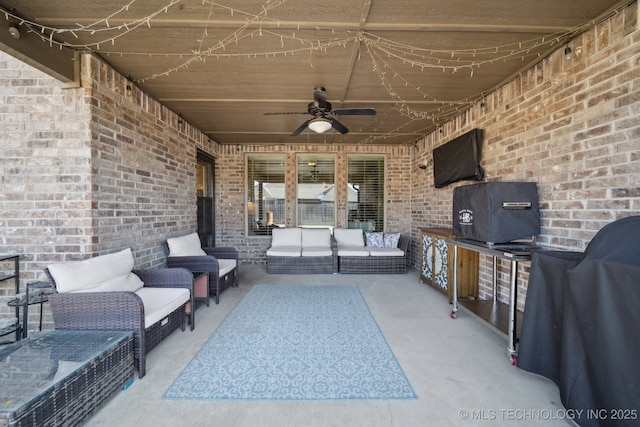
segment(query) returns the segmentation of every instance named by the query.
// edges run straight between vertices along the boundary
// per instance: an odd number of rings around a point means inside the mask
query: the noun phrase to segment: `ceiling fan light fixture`
[[[311,120],[308,125],[309,129],[317,133],[323,133],[332,128],[332,124],[331,121],[325,118],[316,118],[312,120]]]

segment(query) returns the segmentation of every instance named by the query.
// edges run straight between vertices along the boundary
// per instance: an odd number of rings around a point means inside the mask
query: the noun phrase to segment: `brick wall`
[[[237,145],[221,146],[217,166],[217,219],[216,239],[219,245],[237,247],[240,253],[241,262],[253,264],[266,264],[266,252],[272,239],[268,236],[257,236],[247,237],[245,233],[245,207],[246,195],[245,156],[251,153],[281,153],[285,155],[286,175],[285,179],[286,195],[286,226],[296,226],[296,155],[302,153],[323,153],[335,155],[336,185],[336,218],[338,227],[347,227],[347,159],[349,154],[380,154],[385,156],[386,174],[386,204],[385,225],[386,230],[401,231],[409,234],[411,229],[411,194],[410,175],[408,168],[412,161],[412,148],[408,146],[396,147],[369,146],[311,145],[284,144],[279,146],[245,145]]]
[[[107,65],[92,55],[82,55],[81,88],[63,89],[58,81],[5,54],[0,52],[0,216],[0,252],[21,254],[21,291],[30,282],[44,278],[43,270],[49,263],[84,258],[129,247],[133,249],[137,268],[165,265],[165,254],[162,245],[168,237],[196,230],[195,168],[197,147],[214,156],[218,146],[187,123],[178,124],[178,116],[147,96]],[[5,304],[14,292],[14,281],[0,282],[0,316],[14,315]]]
[[[477,104],[419,142],[416,154],[418,164],[429,162],[432,149],[474,128],[484,129],[483,158],[481,162],[488,181],[537,181],[541,208],[542,231],[538,240],[540,244],[558,249],[582,251],[597,231],[610,222],[623,217],[640,214],[640,56],[640,32],[638,28],[638,7],[636,3],[570,42],[573,54],[569,60],[565,58],[563,45],[555,53],[485,98],[484,107]],[[439,189],[433,187],[432,167],[424,171],[416,170],[413,181],[418,192],[413,206],[414,253],[417,253],[417,226],[451,225],[453,187],[473,183],[466,182]],[[481,269],[482,290],[485,297],[491,282],[491,265],[488,257],[483,257]],[[521,292],[525,294],[528,266],[521,266]],[[508,274],[507,266],[501,265],[499,274],[504,284]],[[502,286],[501,298],[506,299],[509,290]],[[524,295],[519,300],[522,306]]]
[[[42,265],[57,258],[60,251],[65,252],[71,247],[75,251],[82,250],[91,244],[91,238],[84,233],[91,228],[91,178],[89,134],[90,110],[82,98],[80,89],[63,90],[55,80],[0,51],[0,253],[16,253],[21,255],[21,291],[27,282],[35,281],[42,272]],[[0,316],[14,315],[12,310],[5,303],[14,293],[14,281],[0,282]],[[11,265],[3,264],[0,271],[5,271]]]
[[[91,123],[92,215],[91,233],[92,253],[104,253],[128,247],[132,247],[138,268],[165,265],[165,252],[162,245],[166,238],[196,230],[196,190],[195,179],[197,146],[213,155],[216,147],[202,134],[183,121],[175,114],[150,98],[124,77],[94,56],[83,55],[83,86],[88,88],[85,95],[91,106],[92,119]],[[83,253],[75,253],[77,257],[84,257]],[[66,259],[75,257],[68,253]]]

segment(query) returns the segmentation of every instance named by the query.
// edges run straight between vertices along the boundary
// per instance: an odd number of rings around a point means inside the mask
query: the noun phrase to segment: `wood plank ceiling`
[[[82,51],[93,51],[163,104],[221,144],[335,143],[340,144],[408,144],[417,140],[460,111],[482,100],[483,96],[550,53],[569,44],[572,38],[631,1],[597,0],[485,0],[481,2],[468,0],[323,0],[213,0],[67,0],[63,3],[49,0],[0,0],[6,20],[2,25],[17,24],[22,34],[41,37],[53,55],[62,45]],[[344,135],[332,129],[321,135],[306,129],[297,137],[290,134],[312,115],[306,114],[315,86],[323,86],[333,109],[374,108],[376,116],[332,116],[351,131]],[[282,112],[298,114],[265,115]]]

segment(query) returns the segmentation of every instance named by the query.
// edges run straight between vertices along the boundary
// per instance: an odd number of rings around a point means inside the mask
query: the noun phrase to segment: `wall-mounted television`
[[[484,172],[479,163],[481,158],[481,150],[483,138],[483,133],[481,129],[474,129],[438,147],[433,150],[433,162],[434,184],[435,188],[440,188],[455,182],[463,180],[469,180],[482,181],[484,177]]]

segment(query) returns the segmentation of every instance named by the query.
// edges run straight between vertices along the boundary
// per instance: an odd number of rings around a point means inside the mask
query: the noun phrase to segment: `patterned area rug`
[[[354,286],[312,285],[254,285],[221,324],[164,394],[164,399],[201,400],[331,400],[354,399],[415,399],[416,395],[371,314],[358,288]]]

